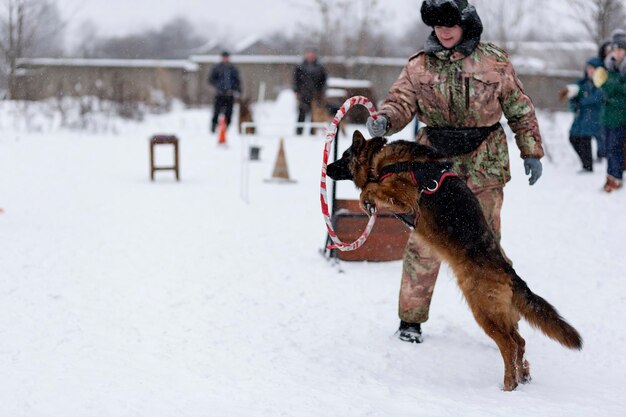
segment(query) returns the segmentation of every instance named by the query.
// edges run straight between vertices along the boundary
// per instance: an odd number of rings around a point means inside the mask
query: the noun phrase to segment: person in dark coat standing
[[[227,126],[230,125],[235,97],[241,92],[239,72],[237,68],[230,62],[230,54],[225,51],[222,54],[222,62],[215,66],[211,72],[208,80],[209,84],[216,89],[215,100],[215,106],[211,126],[211,132],[214,133],[218,122],[219,115],[224,114]]]
[[[294,69],[294,88],[298,101],[298,122],[304,122],[307,114],[311,114],[311,105],[314,100],[322,100],[326,86],[327,74],[326,69],[319,62],[317,56],[317,51],[313,48],[308,48],[305,53],[305,60]],[[303,128],[300,126],[295,130],[298,135],[302,134]]]
[[[593,171],[593,162],[591,142],[591,138],[593,137],[600,142],[602,137],[602,127],[600,123],[600,118],[604,99],[604,95],[601,89],[595,87],[592,80],[593,75],[597,68],[603,67],[604,64],[598,56],[587,60],[584,77],[580,80],[570,89],[571,93],[569,103],[570,107],[575,114],[575,118],[570,130],[570,135],[569,140],[582,163],[582,173]]]

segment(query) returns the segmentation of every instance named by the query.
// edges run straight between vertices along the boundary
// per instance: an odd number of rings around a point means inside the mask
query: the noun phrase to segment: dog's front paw
[[[376,203],[377,199],[377,193],[378,189],[372,184],[368,184],[362,191],[360,195],[360,205],[363,211],[365,211],[368,215],[372,216],[378,208]]]
[[[376,207],[374,203],[369,201],[365,201],[367,202],[363,202],[363,207],[367,213],[371,216],[375,213],[376,209]]]
[[[363,211],[367,213],[369,216],[373,215],[376,210],[376,205],[373,198],[371,197],[369,192],[366,191],[361,194],[360,201],[360,205]]]

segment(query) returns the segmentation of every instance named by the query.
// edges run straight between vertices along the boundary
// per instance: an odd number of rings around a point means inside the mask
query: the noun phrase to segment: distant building
[[[189,105],[205,105],[211,102],[213,93],[207,82],[209,72],[213,66],[220,62],[222,48],[213,42],[196,50],[209,52],[191,56],[186,60],[59,59],[35,58],[21,59],[18,64],[18,77],[14,99],[39,100],[49,97],[89,95],[116,101],[148,101],[177,99]],[[558,101],[558,91],[566,84],[581,76],[585,61],[597,52],[594,43],[553,42],[549,43],[527,42],[514,44],[509,48],[514,65],[530,96],[539,108],[563,108],[563,104]],[[302,61],[302,55],[278,55],[262,37],[253,36],[240,40],[230,50],[231,60],[240,70],[243,86],[243,94],[254,101],[260,99],[274,99],[282,89],[291,89],[294,66]],[[322,57],[321,60],[327,68],[330,76],[344,79],[365,80],[371,83],[371,90],[374,97],[383,98],[406,62],[406,58],[350,57]]]
[[[592,42],[519,42],[511,45],[505,49],[510,53],[512,60],[517,71],[524,74],[571,74],[572,71],[578,71],[579,75],[582,74],[586,61],[590,58],[597,55],[598,51],[598,46]]]
[[[19,60],[16,86],[13,99],[21,100],[39,100],[51,97],[66,96],[92,96],[107,100],[118,101],[137,101],[149,103],[156,100],[171,99],[176,98],[188,103],[196,101],[194,96],[198,90],[197,77],[198,65],[188,60],[131,60],[109,59],[75,59],[29,58]]]

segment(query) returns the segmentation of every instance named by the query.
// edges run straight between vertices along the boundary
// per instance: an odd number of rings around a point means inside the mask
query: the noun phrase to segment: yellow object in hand
[[[598,88],[605,84],[608,79],[608,74],[607,69],[599,67],[601,68],[597,68],[593,74],[592,80],[594,85]]]

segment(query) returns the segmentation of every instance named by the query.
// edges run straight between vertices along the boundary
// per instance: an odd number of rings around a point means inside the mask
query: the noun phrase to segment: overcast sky
[[[99,29],[100,35],[121,35],[149,28],[156,28],[165,22],[177,16],[186,17],[198,26],[201,33],[206,34],[215,31],[222,35],[231,33],[238,38],[260,33],[271,32],[283,29],[294,30],[297,22],[306,22],[311,20],[311,14],[297,4],[313,3],[313,0],[57,0],[63,14],[70,22],[69,30],[70,34],[85,20],[92,20]],[[389,28],[397,28],[406,27],[411,18],[416,19],[421,1],[415,0],[381,0],[389,20]],[[316,21],[320,19],[315,15]]]

